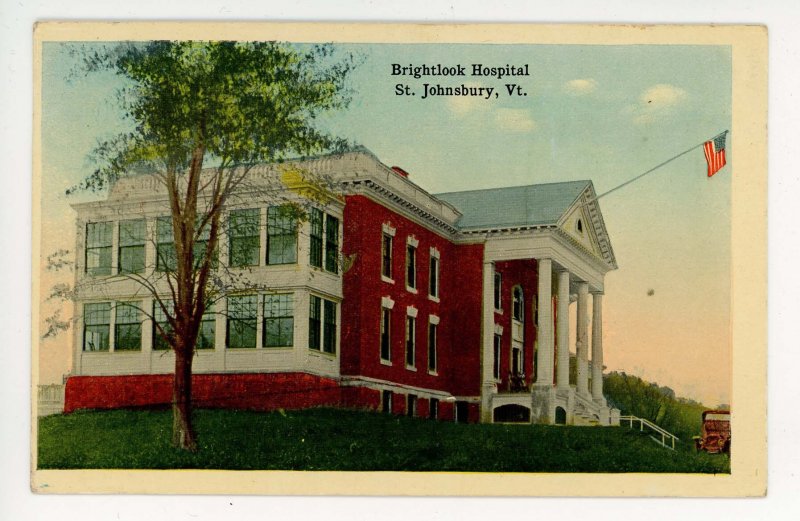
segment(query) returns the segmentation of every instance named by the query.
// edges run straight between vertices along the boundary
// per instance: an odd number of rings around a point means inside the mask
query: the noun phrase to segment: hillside
[[[170,448],[171,413],[167,410],[139,410],[87,411],[41,418],[39,429],[39,468],[128,468],[151,469],[178,468],[229,469],[463,471],[486,472],[658,472],[725,473],[730,471],[728,457],[694,453],[690,439],[674,452],[661,448],[646,436],[624,427],[614,428],[518,425],[462,424],[393,416],[377,413],[323,409],[271,413],[225,410],[199,410],[195,412],[201,450],[193,455]]]

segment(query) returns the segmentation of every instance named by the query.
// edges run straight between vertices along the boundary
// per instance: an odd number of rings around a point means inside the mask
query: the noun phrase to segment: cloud
[[[689,96],[685,90],[679,87],[668,84],[657,84],[648,88],[640,94],[639,98],[637,103],[626,108],[626,112],[632,115],[634,123],[639,124],[649,124],[670,115],[687,101]]]
[[[524,109],[518,109],[500,108],[495,111],[494,122],[496,127],[503,130],[514,132],[530,132],[536,128],[536,123],[531,117],[528,111]]]
[[[447,106],[452,113],[457,117],[462,118],[467,116],[472,113],[485,110],[490,107],[488,102],[481,97],[471,96],[452,96],[447,99]],[[482,87],[482,85],[474,82],[467,82],[463,84],[467,87]]]
[[[563,90],[569,94],[575,96],[583,96],[591,93],[595,91],[597,87],[597,82],[593,79],[589,78],[587,79],[577,79],[566,82],[563,87]]]

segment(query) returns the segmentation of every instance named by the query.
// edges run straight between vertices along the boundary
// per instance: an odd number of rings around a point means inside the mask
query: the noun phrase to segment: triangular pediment
[[[601,260],[614,270],[617,266],[616,262],[594,189],[590,182],[584,190],[567,210],[563,213],[558,222],[559,229],[567,236],[593,256]]]

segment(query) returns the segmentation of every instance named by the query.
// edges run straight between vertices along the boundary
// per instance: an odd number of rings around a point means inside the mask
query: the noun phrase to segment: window
[[[392,248],[393,238],[390,234],[383,233],[382,252],[382,276],[392,280]]]
[[[514,344],[512,345],[511,358],[512,356],[511,364],[512,362],[511,371],[513,376],[518,376],[523,374],[523,352],[521,346]]]
[[[392,413],[392,406],[393,392],[389,390],[383,390],[381,394],[381,408],[383,413]]]
[[[416,318],[412,316],[407,316],[406,321],[406,367],[414,367],[415,363],[415,340]]]
[[[409,394],[407,397],[407,405],[406,410],[407,416],[412,417],[416,416],[417,396],[413,394]]]
[[[111,275],[111,269],[113,222],[101,222],[99,223],[88,223],[86,230],[86,272],[92,275]]]
[[[215,349],[215,324],[216,320],[213,307],[208,307],[203,315],[195,345],[196,349]],[[159,304],[153,301],[153,317],[155,321],[167,335],[171,334],[173,330],[166,315]],[[152,345],[152,350],[168,350],[172,348],[154,324],[152,331],[153,338]],[[166,302],[166,306],[172,307],[172,302]]]
[[[323,223],[324,215],[322,211],[316,208],[312,208],[310,218],[311,233],[310,234],[310,265],[315,267],[322,268],[323,262]]]
[[[513,291],[513,303],[512,314],[514,319],[519,321],[523,320],[524,307],[523,302],[523,295],[521,287],[515,287]]]
[[[215,349],[216,323],[216,315],[212,306],[208,306],[202,317],[197,339],[196,346],[197,349]]]
[[[380,356],[383,361],[391,361],[390,334],[391,310],[384,307],[383,306],[381,314],[381,321],[380,336],[381,340],[380,345]]]
[[[145,266],[145,251],[146,227],[144,218],[135,220],[127,220],[119,222],[119,242],[118,255],[119,273],[143,273]]]
[[[83,308],[84,312],[83,351],[109,351],[109,345],[111,309],[111,304],[107,302],[103,303],[84,304]]]
[[[293,294],[276,294],[274,295],[265,295],[264,299],[263,314],[263,347],[288,347],[293,346],[293,333],[294,329],[293,306]]]
[[[326,214],[326,220],[325,233],[326,237],[325,250],[325,269],[333,273],[338,273],[338,261],[339,239],[339,220],[332,216]]]
[[[177,268],[177,263],[171,217],[158,217],[156,225],[156,253],[157,257],[156,262],[156,269],[159,271],[175,271]]]
[[[429,293],[430,296],[435,297],[439,297],[439,260],[437,257],[431,256],[430,261]]]
[[[499,272],[494,272],[494,306],[495,310],[502,310],[501,297],[502,277]]]
[[[118,302],[116,305],[115,336],[114,351],[130,351],[141,350],[141,338],[142,324],[141,311],[137,302]]]
[[[321,350],[321,337],[320,335],[322,319],[322,299],[312,294],[310,298],[309,325],[309,349],[317,350]]]
[[[324,305],[324,317],[323,340],[323,348],[324,352],[334,354],[336,351],[336,327],[337,323],[336,310],[336,303],[325,299],[323,299]]]
[[[407,245],[406,266],[406,286],[411,289],[416,289],[416,247],[411,244]]]
[[[296,219],[291,213],[290,207],[286,206],[268,207],[268,213],[267,264],[271,265],[286,264],[297,263],[297,234]]]
[[[229,217],[229,265],[233,267],[252,266],[259,264],[260,244],[260,209],[244,209],[231,211]]]
[[[227,343],[227,348],[256,348],[257,319],[258,299],[258,295],[246,295],[248,296],[232,297],[228,298]]]
[[[193,264],[195,269],[199,269],[205,256],[210,236],[210,230],[211,224],[210,219],[201,230],[200,226],[205,216],[198,216],[196,220],[196,236],[193,249]],[[217,260],[216,251],[212,253],[211,264],[212,268],[217,266]]]
[[[500,379],[501,347],[501,335],[496,334],[494,335],[493,352],[493,376],[495,380]]]
[[[437,332],[438,325],[430,322],[428,332],[428,372],[436,372],[437,368],[437,338],[438,330]]]
[[[435,398],[430,398],[429,403],[429,417],[432,419],[437,419],[438,417],[439,404],[439,400]]]
[[[154,301],[153,304],[153,316],[155,323],[152,329],[153,336],[152,347],[153,350],[166,350],[170,349],[170,345],[160,332],[156,324],[163,330],[165,334],[169,335],[174,331],[168,320],[166,315],[159,304]],[[165,303],[169,306],[172,303]]]

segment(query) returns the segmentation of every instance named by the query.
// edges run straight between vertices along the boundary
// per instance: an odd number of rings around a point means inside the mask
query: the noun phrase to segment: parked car
[[[730,415],[730,410],[707,410],[702,413],[702,427],[701,436],[694,436],[695,446],[697,451],[703,450],[709,453],[721,453],[730,454],[730,448],[731,438]]]

